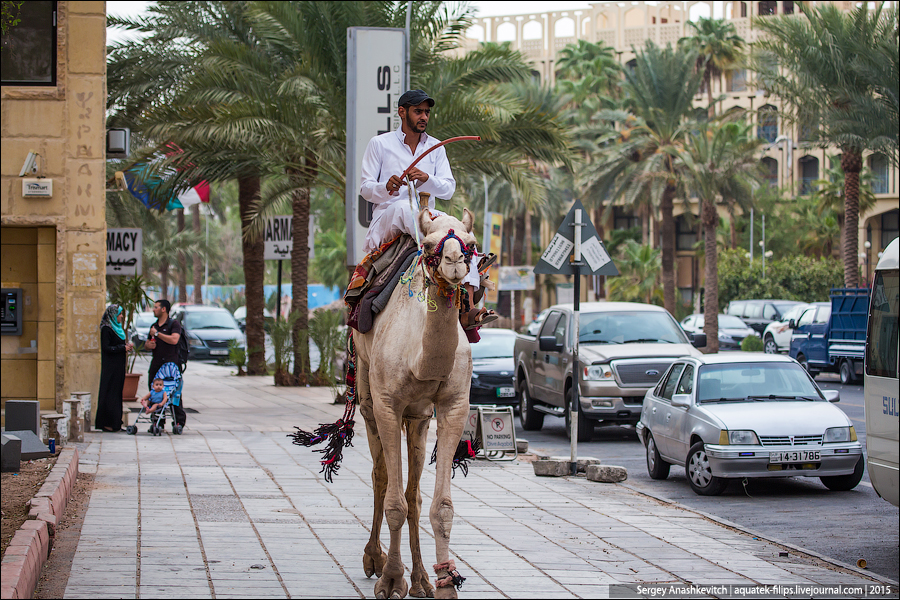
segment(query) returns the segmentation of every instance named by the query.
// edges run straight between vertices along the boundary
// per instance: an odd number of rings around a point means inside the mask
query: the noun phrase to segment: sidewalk
[[[225,368],[191,362],[185,380],[186,406],[200,412],[189,414],[184,436],[151,437],[144,427],[137,435],[89,433],[79,468],[97,473],[65,594],[65,598],[235,598],[372,597],[375,580],[364,577],[361,557],[372,519],[371,465],[362,417],[358,417],[354,447],[345,450],[343,465],[332,485],[319,476],[318,453],[291,444],[287,436],[296,424],[306,429],[339,418],[344,406],[331,404],[332,391],[321,388],[275,388],[270,377],[233,377]],[[528,462],[496,463],[474,462],[466,479],[459,474],[453,481],[454,523],[450,546],[459,571],[467,579],[459,595],[464,598],[609,598],[611,584],[866,585],[878,581],[808,556],[784,548],[723,526],[699,514],[658,501],[616,484],[597,484],[581,478],[536,478]],[[434,482],[433,467],[426,466],[422,482],[423,507],[421,523],[422,554],[427,569],[434,561],[434,544],[428,514]],[[404,531],[404,563],[411,564]],[[434,442],[434,426],[429,433],[429,454]],[[385,525],[381,541],[389,540]]]

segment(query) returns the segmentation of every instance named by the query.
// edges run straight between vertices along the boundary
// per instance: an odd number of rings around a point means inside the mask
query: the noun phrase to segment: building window
[[[808,156],[801,157],[799,161],[801,173],[800,195],[808,195],[817,191],[817,187],[814,182],[819,179],[819,161],[816,157]]]
[[[697,220],[693,215],[682,214],[676,217],[676,250],[693,250],[698,240],[697,228],[691,226],[691,222],[696,224]]]
[[[881,249],[884,250],[890,242],[900,236],[900,210],[895,209],[881,215]]]
[[[784,0],[782,4],[783,10],[783,14],[794,14],[794,2],[791,0]]]
[[[777,108],[768,104],[761,107],[758,112],[758,125],[757,132],[758,138],[770,143],[774,143],[778,135],[778,115]]]
[[[57,1],[37,1],[21,2],[18,14],[20,21],[17,25],[8,28],[2,39],[2,58],[0,70],[3,85],[28,86],[55,86],[57,75],[57,42],[56,19]]]
[[[778,187],[778,161],[770,157],[765,157],[762,159],[763,171],[765,180],[768,186],[773,189]]]
[[[888,160],[883,154],[877,153],[869,156],[869,164],[872,174],[872,191],[876,194],[884,194],[888,193]]]
[[[815,141],[818,127],[818,119],[816,115],[812,114],[801,114],[800,116],[798,130],[798,141],[805,142]]]
[[[727,91],[732,92],[743,92],[747,90],[746,81],[746,70],[742,69],[729,71],[727,75]]]
[[[767,1],[758,1],[758,15],[761,16],[775,15],[777,11],[777,3],[773,0]]]
[[[614,207],[614,211],[613,226],[614,230],[622,230],[636,228],[640,228],[640,220],[637,216],[624,212],[620,207]]]

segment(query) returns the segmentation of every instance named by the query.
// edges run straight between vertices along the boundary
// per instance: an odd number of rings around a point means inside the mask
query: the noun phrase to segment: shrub
[[[244,368],[246,366],[247,356],[246,350],[240,346],[240,342],[235,339],[229,340],[229,353],[228,358],[231,363],[235,365],[238,369],[237,375],[241,376],[245,375]]]
[[[761,352],[764,350],[764,346],[762,340],[758,337],[754,335],[750,335],[743,339],[740,346],[742,351],[749,352]]]

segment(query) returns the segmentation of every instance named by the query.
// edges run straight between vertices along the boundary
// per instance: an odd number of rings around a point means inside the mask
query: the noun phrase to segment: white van
[[[898,253],[900,242],[900,238],[893,240],[884,251],[877,265],[870,299],[866,343],[864,382],[867,456],[869,476],[875,490],[883,498],[895,506],[900,502],[900,431],[900,407],[898,401],[900,382],[898,378],[898,334],[900,327],[898,312],[900,305],[900,257]]]

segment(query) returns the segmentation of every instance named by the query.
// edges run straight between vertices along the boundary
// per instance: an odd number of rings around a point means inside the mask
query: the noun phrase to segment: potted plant
[[[147,282],[140,274],[135,276],[122,278],[111,294],[111,301],[121,307],[125,316],[123,327],[127,338],[130,334],[130,330],[136,314],[152,305],[152,300],[143,290]],[[125,385],[123,389],[123,400],[134,402],[137,398],[137,393],[141,373],[133,373],[134,364],[143,347],[142,343],[134,347],[127,364]]]

